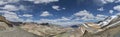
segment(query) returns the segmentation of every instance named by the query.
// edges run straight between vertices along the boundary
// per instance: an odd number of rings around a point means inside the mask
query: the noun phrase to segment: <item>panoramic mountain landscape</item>
[[[120,37],[120,0],[0,0],[0,37]]]
[[[119,30],[120,26],[120,15],[115,15],[117,16],[112,16],[107,18],[104,20],[97,23],[91,22],[84,23],[79,25],[69,26],[71,27],[65,27],[58,25],[46,23],[41,23],[27,22],[23,22],[25,23],[21,22],[13,22],[6,20],[6,18],[2,16],[0,16],[0,37],[120,37],[120,28]]]

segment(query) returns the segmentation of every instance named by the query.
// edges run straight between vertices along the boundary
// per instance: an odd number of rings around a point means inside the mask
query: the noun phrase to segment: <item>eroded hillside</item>
[[[59,27],[55,27],[55,26],[54,27],[42,26],[42,25],[35,25],[35,24],[31,24],[31,25],[24,25],[24,26],[21,26],[21,28],[29,32],[43,37],[119,37],[120,34],[119,31],[120,32],[120,29],[119,28],[120,28],[120,25],[116,26],[116,27],[113,27],[106,30],[98,33],[100,33],[93,34],[86,31],[84,35],[81,30],[80,28],[73,29],[73,28],[59,28]],[[120,24],[120,23],[119,23]],[[82,34],[83,34],[83,35]]]

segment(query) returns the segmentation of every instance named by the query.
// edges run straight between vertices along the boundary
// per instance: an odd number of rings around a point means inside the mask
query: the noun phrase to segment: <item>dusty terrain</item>
[[[36,35],[28,32],[16,26],[13,27],[13,25],[3,17],[1,15],[0,18],[0,37],[40,37]]]
[[[8,30],[0,31],[0,37],[40,37],[36,35],[25,31],[19,28],[15,27],[16,28],[10,28],[10,30]]]
[[[120,37],[120,28],[119,30],[120,26],[119,25],[115,27],[110,28],[106,30],[95,34],[89,33],[88,34],[87,30],[83,36],[80,35],[82,34],[80,29],[78,28],[74,29],[72,28],[66,28],[52,27],[45,26],[39,25],[34,25],[36,24],[32,25],[27,25],[21,26],[21,28],[31,33],[44,37]],[[120,23],[119,22],[119,24],[120,24]]]

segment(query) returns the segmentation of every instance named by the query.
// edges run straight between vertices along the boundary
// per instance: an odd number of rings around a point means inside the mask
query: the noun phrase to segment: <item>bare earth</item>
[[[0,37],[40,37],[31,33],[29,33],[19,28],[15,27],[16,28],[11,28],[11,30],[0,31]]]

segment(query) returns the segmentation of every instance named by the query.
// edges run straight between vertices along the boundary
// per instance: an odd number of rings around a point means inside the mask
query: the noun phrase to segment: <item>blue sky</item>
[[[18,21],[25,22],[35,22],[39,23],[46,22],[62,25],[71,25],[78,24],[84,22],[95,22],[101,20],[102,20],[107,17],[110,16],[120,14],[120,0],[0,0],[0,15],[1,15],[7,18],[7,20],[13,21],[16,22],[20,22]]]

